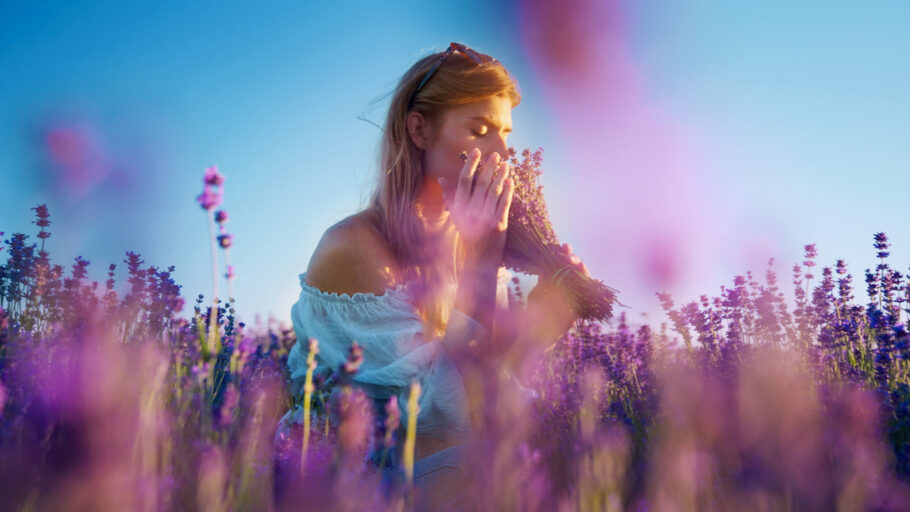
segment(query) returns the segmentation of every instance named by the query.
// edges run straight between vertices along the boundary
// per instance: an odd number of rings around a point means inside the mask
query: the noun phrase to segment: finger
[[[454,199],[457,202],[463,201],[469,198],[471,194],[473,178],[480,158],[480,150],[475,148],[469,153],[468,158],[463,166],[459,176]]]
[[[514,189],[514,183],[513,178],[509,177],[505,183],[504,189],[499,199],[500,199],[497,205],[496,216],[501,226],[507,226],[508,222],[508,216],[512,200]]]
[[[489,189],[493,181],[493,175],[500,162],[500,158],[499,153],[495,152],[488,157],[478,177],[476,186],[472,194],[472,199],[476,197],[479,204],[483,204]]]
[[[487,203],[496,205],[502,193],[504,187],[505,181],[509,176],[509,166],[507,162],[501,162],[487,196]]]

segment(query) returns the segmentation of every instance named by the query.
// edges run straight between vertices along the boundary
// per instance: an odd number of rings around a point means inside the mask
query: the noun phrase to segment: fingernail
[[[474,158],[475,158],[480,155],[480,149],[475,147],[472,151],[471,153],[471,157]]]

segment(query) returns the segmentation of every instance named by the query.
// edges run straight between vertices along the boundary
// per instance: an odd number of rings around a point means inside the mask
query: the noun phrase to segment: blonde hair
[[[507,96],[514,107],[520,103],[521,97],[516,83],[498,61],[478,65],[459,52],[455,52],[438,68],[413,99],[413,105],[409,107],[409,102],[418,84],[442,54],[431,54],[417,61],[403,76],[394,92],[384,126],[380,154],[379,178],[368,207],[379,230],[391,248],[404,273],[402,279],[415,279],[419,284],[418,309],[428,333],[436,337],[444,332],[454,300],[448,286],[457,282],[464,256],[462,245],[453,224],[448,219],[438,235],[432,236],[426,231],[415,206],[424,177],[422,165],[422,150],[415,146],[408,133],[406,122],[408,114],[413,111],[422,114],[434,132],[447,108],[481,101],[499,95]]]

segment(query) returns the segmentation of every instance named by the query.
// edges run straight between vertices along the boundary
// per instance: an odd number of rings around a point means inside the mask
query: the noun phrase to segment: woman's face
[[[507,96],[494,96],[482,101],[449,108],[444,114],[432,139],[425,144],[424,163],[425,174],[428,182],[436,184],[440,177],[445,178],[453,187],[457,182],[458,175],[464,165],[459,155],[463,152],[469,152],[476,147],[481,151],[481,162],[486,162],[489,156],[496,151],[504,160],[507,156],[507,139],[512,130],[511,110],[513,106]]]

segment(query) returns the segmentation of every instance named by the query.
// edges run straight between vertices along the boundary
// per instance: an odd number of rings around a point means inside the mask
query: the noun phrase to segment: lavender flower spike
[[[219,173],[217,165],[213,165],[205,170],[204,181],[206,185],[219,186],[223,184],[224,180],[224,176]]]
[[[196,198],[196,200],[204,210],[211,211],[222,203],[222,197],[220,192],[213,189],[207,184],[204,188],[203,192]]]
[[[232,244],[233,235],[226,233],[218,235],[217,239],[220,246],[225,249],[230,248]]]

